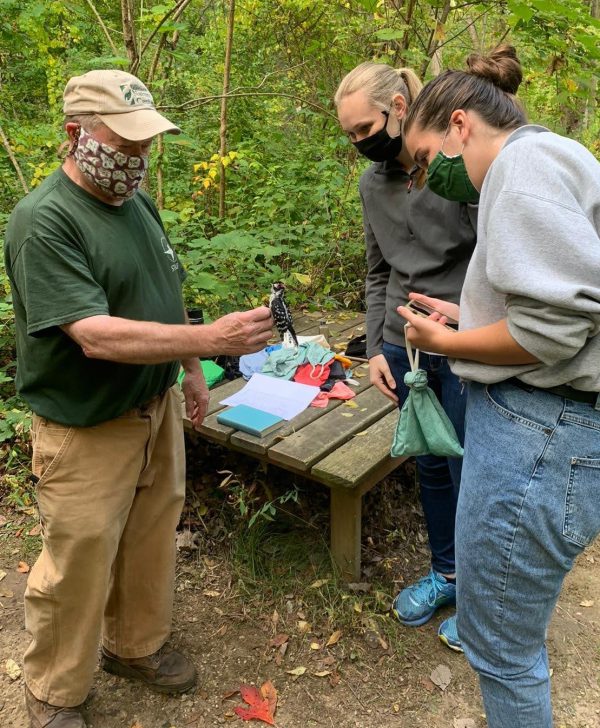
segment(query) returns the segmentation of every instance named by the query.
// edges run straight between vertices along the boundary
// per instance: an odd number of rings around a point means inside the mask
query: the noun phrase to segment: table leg
[[[360,489],[332,488],[330,506],[331,532],[331,549],[333,557],[341,572],[342,576],[347,582],[360,582],[361,566],[361,517],[362,493]]]

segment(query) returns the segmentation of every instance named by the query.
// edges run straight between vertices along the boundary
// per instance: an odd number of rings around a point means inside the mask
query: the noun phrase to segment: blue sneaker
[[[402,590],[395,598],[392,607],[392,611],[401,623],[408,626],[419,626],[427,622],[439,607],[449,604],[456,604],[456,585],[447,581],[443,575],[431,570],[428,575],[422,578],[413,585]]]
[[[453,616],[443,621],[440,625],[438,631],[438,635],[441,641],[448,647],[456,652],[463,653],[461,642],[457,630],[457,619],[455,614]]]

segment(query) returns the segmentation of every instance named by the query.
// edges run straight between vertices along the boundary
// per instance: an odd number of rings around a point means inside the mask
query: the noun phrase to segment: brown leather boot
[[[121,658],[111,653],[102,646],[101,666],[104,670],[115,675],[141,681],[147,684],[150,689],[163,693],[182,693],[193,687],[196,683],[196,669],[190,660],[182,654],[165,645],[161,649],[149,656],[140,658]]]
[[[27,686],[25,686],[25,700],[30,722],[31,728],[86,728],[86,724],[82,716],[77,707],[64,707],[54,706],[37,699],[31,692]]]

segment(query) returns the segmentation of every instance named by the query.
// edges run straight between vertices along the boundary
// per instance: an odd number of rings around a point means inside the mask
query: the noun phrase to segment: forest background
[[[364,165],[338,127],[331,98],[342,76],[357,64],[368,59],[416,69],[425,80],[447,68],[462,68],[468,53],[486,51],[505,39],[516,45],[526,74],[519,93],[531,119],[579,140],[600,158],[598,64],[600,57],[600,0],[500,0],[484,2],[453,0],[169,0],[74,0],[68,1],[0,0],[0,239],[12,207],[61,163],[57,151],[62,141],[62,91],[68,78],[92,69],[113,67],[131,71],[149,85],[158,107],[185,131],[181,136],[165,136],[154,145],[147,187],[158,203],[167,231],[189,273],[185,286],[186,304],[201,307],[209,317],[263,303],[273,280],[287,281],[293,306],[362,309],[365,266],[357,182]],[[14,393],[15,360],[13,314],[6,272],[0,262],[0,458],[1,494],[21,498],[23,436],[30,412]]]

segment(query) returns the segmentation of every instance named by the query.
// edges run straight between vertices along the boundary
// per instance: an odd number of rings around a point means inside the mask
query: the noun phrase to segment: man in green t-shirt
[[[181,291],[184,274],[152,201],[140,188],[153,138],[160,133],[179,133],[179,129],[156,111],[150,92],[135,76],[119,71],[92,71],[69,80],[63,98],[69,149],[64,165],[17,205],[9,220],[4,251],[13,295],[17,337],[17,390],[32,409],[33,471],[42,526],[43,549],[29,576],[25,600],[26,625],[33,639],[24,657],[27,707],[33,728],[80,728],[86,726],[79,707],[90,689],[100,639],[102,643],[102,667],[113,674],[138,679],[159,692],[182,692],[195,685],[196,671],[189,658],[165,645],[170,633],[175,562],[174,533],[183,504],[185,484],[181,399],[175,385],[180,363],[187,371],[183,386],[187,414],[198,429],[205,414],[209,396],[197,358],[223,354],[243,354],[263,349],[272,333],[268,307],[230,314],[208,325],[187,326]]]

